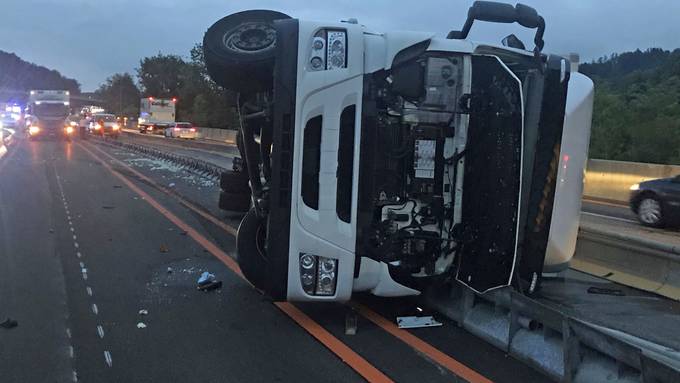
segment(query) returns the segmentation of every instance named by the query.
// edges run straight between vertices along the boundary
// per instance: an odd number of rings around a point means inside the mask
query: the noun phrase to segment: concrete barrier
[[[219,129],[211,128],[197,127],[199,138],[216,141],[229,143],[230,144],[235,144],[235,139],[237,131],[229,129]]]
[[[584,191],[584,197],[594,199],[626,203],[628,202],[630,185],[652,179],[671,177],[680,174],[680,166],[641,163],[592,159],[588,161],[586,175]]]

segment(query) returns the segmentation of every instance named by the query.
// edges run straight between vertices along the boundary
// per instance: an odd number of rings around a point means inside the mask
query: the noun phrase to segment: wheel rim
[[[650,224],[655,224],[659,222],[661,218],[661,207],[658,201],[648,198],[641,201],[639,208],[639,216],[641,220],[645,223]]]
[[[249,53],[259,52],[270,49],[274,46],[276,39],[276,32],[272,26],[263,22],[251,22],[242,24],[225,34],[223,43],[228,48],[235,51]]]

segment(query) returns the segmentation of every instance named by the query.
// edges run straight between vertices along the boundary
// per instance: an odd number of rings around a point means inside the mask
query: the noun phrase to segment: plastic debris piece
[[[147,325],[146,324],[142,322],[138,322],[137,324],[137,328],[142,329],[147,327]]]
[[[18,322],[16,320],[9,318],[7,318],[4,322],[0,323],[0,327],[8,329],[10,329],[14,328],[18,326]]]
[[[167,186],[172,187],[176,186],[175,185],[175,183],[171,183]]]
[[[420,317],[416,316],[408,316],[404,317],[397,317],[397,323],[399,328],[406,329],[412,328],[435,327],[442,326],[442,323],[437,321],[431,316],[424,316]]]
[[[144,309],[140,309],[142,310],[139,310],[139,315],[148,315],[148,310]]]
[[[165,253],[169,252],[169,250],[167,246],[163,244],[161,244],[159,248],[159,250],[161,253]]]
[[[54,233],[54,229],[49,229],[50,234],[51,233]]]
[[[167,273],[169,274],[173,272],[173,269],[171,267],[167,267]]]
[[[211,282],[201,285],[199,285],[197,289],[200,291],[210,291],[214,290],[219,289],[222,287],[222,281],[211,281]]]
[[[206,271],[202,273],[197,282],[199,286],[215,281],[215,275],[210,273]]]

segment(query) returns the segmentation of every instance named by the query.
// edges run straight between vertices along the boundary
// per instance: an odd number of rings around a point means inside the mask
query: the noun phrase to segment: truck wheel
[[[243,274],[249,282],[259,289],[264,289],[265,277],[265,273],[267,262],[265,249],[266,231],[266,221],[258,217],[254,209],[250,209],[241,222],[238,229],[236,242],[237,250],[237,261]]]
[[[276,31],[273,26],[274,20],[289,19],[289,16],[279,12],[268,10],[249,10],[232,14],[221,19],[212,25],[204,35],[203,43],[204,57],[208,73],[216,83],[226,88],[237,92],[248,93],[263,91],[272,88],[276,37]]]
[[[246,194],[250,194],[251,192],[248,182],[248,176],[246,172],[226,171],[221,174],[220,181],[220,185],[221,189],[225,192],[231,193]]]
[[[238,212],[246,212],[250,209],[251,201],[251,197],[250,193],[233,193],[221,191],[218,205],[220,209],[229,211]]]

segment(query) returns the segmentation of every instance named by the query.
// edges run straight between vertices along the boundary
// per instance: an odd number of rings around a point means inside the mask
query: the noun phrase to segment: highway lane
[[[132,168],[114,162],[91,143],[35,142],[20,140],[0,162],[0,316],[19,320],[19,328],[0,330],[0,370],[5,381],[108,381],[361,381],[370,367],[394,381],[456,381],[456,373],[431,357],[385,331],[382,327],[360,316],[357,336],[344,335],[344,318],[352,310],[344,305],[299,306],[307,320],[302,326],[254,290],[213,254],[215,250],[195,238],[199,236],[227,255],[233,255],[233,237],[171,196],[160,191],[160,186],[181,195],[213,215],[218,186],[192,177],[183,171],[158,165],[120,150],[105,147],[101,149]],[[545,381],[544,377],[447,321],[444,327],[413,331],[428,340],[427,344],[490,381]],[[201,271],[210,270],[225,284],[220,291],[197,293],[194,283]],[[388,319],[413,304],[390,302],[374,309]],[[337,353],[342,344],[366,363],[361,367]],[[309,325],[315,324],[337,343],[322,344]],[[188,234],[168,217],[175,217],[193,231]],[[235,226],[239,217],[221,216],[225,224]],[[131,168],[150,178],[147,181],[135,175]]]

